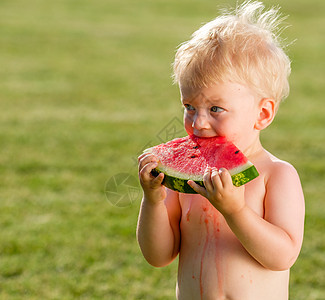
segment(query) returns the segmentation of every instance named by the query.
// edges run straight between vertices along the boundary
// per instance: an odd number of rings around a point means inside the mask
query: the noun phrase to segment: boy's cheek
[[[184,116],[184,125],[185,129],[188,134],[189,135],[193,134],[193,126],[192,128],[193,121],[188,116]]]

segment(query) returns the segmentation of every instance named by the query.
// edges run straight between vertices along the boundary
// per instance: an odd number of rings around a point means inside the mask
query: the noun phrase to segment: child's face
[[[258,135],[258,131],[254,127],[258,114],[258,103],[256,95],[251,89],[243,85],[235,83],[222,83],[213,85],[195,92],[185,88],[181,88],[182,102],[184,106],[184,122],[185,128],[188,134],[193,134],[201,137],[224,136],[243,151],[253,143]]]

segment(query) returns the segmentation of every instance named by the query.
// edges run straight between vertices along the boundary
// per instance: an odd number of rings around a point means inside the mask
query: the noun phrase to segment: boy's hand
[[[188,184],[197,192],[208,199],[213,206],[221,213],[224,215],[230,215],[240,211],[245,205],[245,201],[244,196],[245,186],[237,187],[233,185],[230,173],[225,169],[223,168],[219,170],[215,168],[208,167],[204,173],[203,180],[205,188],[200,186],[193,181],[188,181]]]
[[[162,183],[165,174],[161,173],[155,178],[151,173],[152,170],[157,167],[158,163],[158,159],[152,154],[148,153],[144,153],[138,157],[139,167],[139,177],[142,188],[144,192],[144,198],[148,200],[152,203],[157,203],[164,200],[166,197],[166,190]]]

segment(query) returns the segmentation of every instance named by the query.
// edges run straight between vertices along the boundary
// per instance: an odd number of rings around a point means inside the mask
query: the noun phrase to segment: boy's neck
[[[254,159],[255,158],[264,151],[264,149],[260,141],[259,137],[257,137],[254,142],[250,144],[247,148],[242,150],[242,151],[246,157],[250,160]]]

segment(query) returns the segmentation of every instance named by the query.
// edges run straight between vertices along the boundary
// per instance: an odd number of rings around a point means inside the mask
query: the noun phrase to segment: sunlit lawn
[[[206,0],[155,1],[71,0],[41,1],[3,0],[0,4],[0,173],[0,299],[174,299],[177,262],[163,269],[155,269],[144,261],[135,239],[135,230],[140,199],[140,190],[136,180],[137,175],[135,159],[142,149],[168,138],[185,134],[180,123],[182,113],[177,87],[172,85],[170,65],[177,45],[188,38],[196,28],[216,15],[218,5],[229,2]],[[297,39],[288,50],[292,60],[291,95],[281,107],[273,125],[262,134],[264,146],[278,156],[293,163],[300,173],[306,197],[306,228],[304,245],[300,256],[291,273],[291,300],[324,299],[325,243],[322,232],[325,225],[325,207],[323,203],[325,191],[324,85],[325,1],[282,0],[265,3],[282,5],[284,13],[290,15],[287,21],[291,26],[284,32],[290,41]],[[118,186],[117,193],[125,197],[120,199],[113,195],[112,179],[128,176],[135,188],[130,192],[125,186]]]

